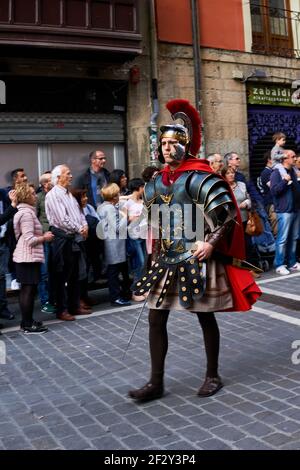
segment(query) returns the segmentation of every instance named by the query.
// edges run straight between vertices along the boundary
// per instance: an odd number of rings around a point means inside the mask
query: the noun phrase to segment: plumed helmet
[[[160,140],[158,158],[161,163],[165,163],[162,152],[161,139],[168,137],[176,140],[179,142],[176,146],[176,153],[173,158],[180,161],[189,156],[196,156],[199,150],[201,143],[201,120],[198,111],[190,104],[188,100],[176,99],[168,102],[166,105],[172,116],[173,120],[181,119],[184,123],[184,125],[178,124],[176,123],[163,126],[160,129],[161,133]]]

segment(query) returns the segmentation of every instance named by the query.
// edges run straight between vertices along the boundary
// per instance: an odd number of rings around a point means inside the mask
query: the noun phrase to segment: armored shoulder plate
[[[195,203],[202,206],[207,220],[212,230],[224,223],[227,218],[234,218],[236,213],[235,206],[226,181],[218,175],[214,173],[197,172],[193,172],[188,182],[188,186],[187,190]]]

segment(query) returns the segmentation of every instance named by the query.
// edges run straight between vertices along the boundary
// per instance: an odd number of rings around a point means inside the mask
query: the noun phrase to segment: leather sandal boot
[[[203,397],[208,397],[213,395],[219,391],[223,386],[223,384],[220,377],[218,376],[216,377],[206,377],[206,378],[203,384],[200,388],[197,394],[198,396]]]
[[[140,401],[148,401],[160,398],[163,396],[164,392],[164,388],[162,384],[156,385],[153,384],[149,382],[139,389],[131,390],[128,393],[129,397]]]

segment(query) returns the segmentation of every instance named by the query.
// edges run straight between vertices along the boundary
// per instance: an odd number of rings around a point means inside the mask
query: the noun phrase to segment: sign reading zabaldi
[[[295,102],[294,104],[291,98],[294,91],[290,88],[277,85],[257,84],[248,84],[247,91],[248,103],[251,104],[273,105],[290,106],[295,107]]]

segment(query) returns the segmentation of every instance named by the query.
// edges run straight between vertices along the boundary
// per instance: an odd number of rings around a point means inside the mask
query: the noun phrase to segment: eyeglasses
[[[100,157],[102,158],[97,157],[93,159],[96,160],[100,160],[98,161],[105,160],[106,160],[106,157]]]

